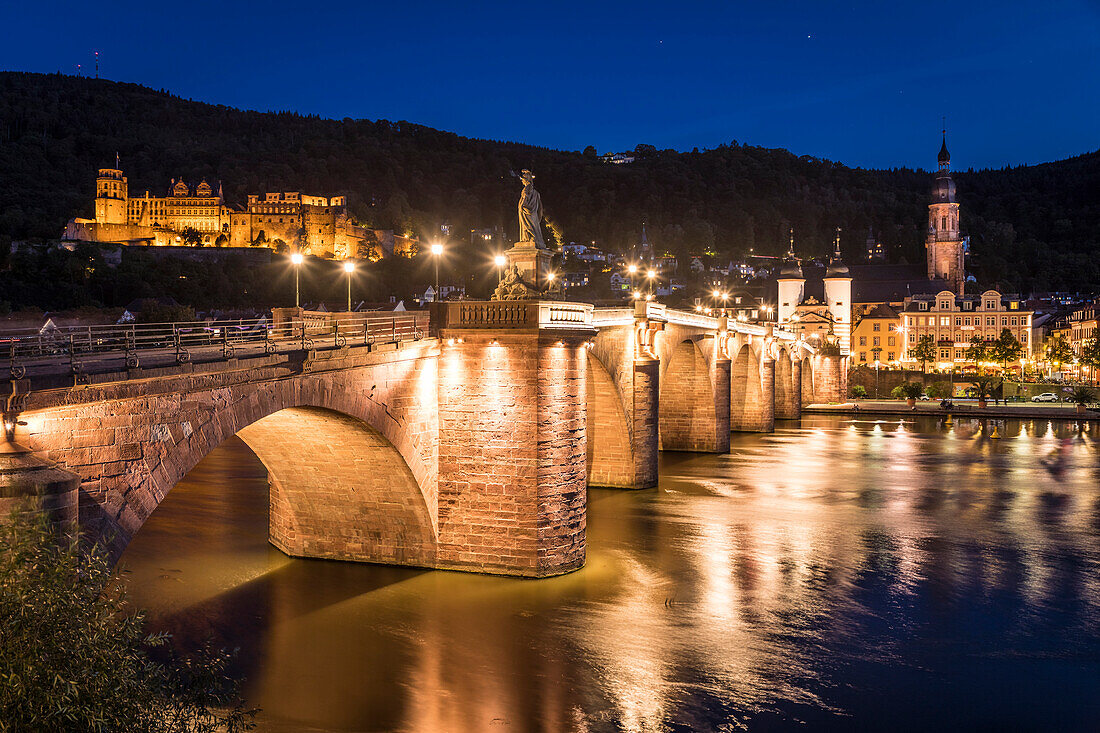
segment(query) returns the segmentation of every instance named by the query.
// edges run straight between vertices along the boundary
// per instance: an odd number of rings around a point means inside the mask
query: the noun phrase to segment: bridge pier
[[[439,541],[436,567],[536,577],[556,575],[583,567],[585,556],[587,343],[595,331],[582,321],[569,320],[588,306],[520,301],[447,304],[440,327],[439,406]]]
[[[792,359],[784,354],[777,359],[776,376],[775,419],[799,419],[801,415],[802,362],[798,359]]]

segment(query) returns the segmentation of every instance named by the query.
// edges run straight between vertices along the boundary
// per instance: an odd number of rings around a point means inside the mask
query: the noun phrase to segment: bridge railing
[[[307,312],[273,313],[273,318],[219,320],[167,323],[60,326],[47,329],[31,328],[0,331],[0,366],[5,359],[12,378],[21,379],[30,368],[66,363],[71,372],[78,375],[93,370],[95,365],[116,367],[113,362],[120,362],[129,368],[137,368],[147,356],[159,365],[187,363],[197,356],[207,360],[233,357],[239,354],[260,353],[417,340],[428,335],[428,312],[385,313],[381,312],[328,314]]]

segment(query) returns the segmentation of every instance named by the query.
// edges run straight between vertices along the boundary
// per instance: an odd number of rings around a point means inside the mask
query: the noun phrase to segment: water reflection
[[[929,728],[1093,729],[1100,710],[1100,484],[1095,435],[1070,425],[1011,421],[998,425],[1000,440],[981,422],[818,417],[782,426],[772,435],[735,435],[730,455],[664,454],[660,489],[641,492],[592,491],[590,498],[588,567],[578,573],[539,582],[287,558],[266,544],[266,472],[243,444],[233,440],[214,452],[173,491],[136,538],[123,561],[133,570],[133,597],[186,646],[208,636],[241,648],[240,666],[267,730],[548,731]]]

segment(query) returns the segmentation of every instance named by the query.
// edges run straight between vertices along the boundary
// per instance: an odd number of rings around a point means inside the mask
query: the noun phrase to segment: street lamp
[[[437,302],[441,300],[439,280],[439,263],[441,256],[443,253],[443,245],[439,243],[433,243],[431,246],[431,254],[433,255],[435,264],[435,298]]]
[[[293,253],[291,256],[291,261],[294,266],[295,274],[295,308],[300,307],[299,288],[299,280],[300,266],[304,259],[302,253]]]
[[[556,275],[553,271],[549,271],[546,276],[547,288],[550,288],[555,279]]]
[[[503,255],[498,254],[494,258],[494,262],[498,270],[498,282],[502,281],[503,277],[503,269],[507,263],[507,258]]]
[[[654,282],[657,275],[656,271],[650,268],[646,273],[646,277],[649,283],[649,292],[651,296],[654,291]]]
[[[879,375],[880,361],[876,357],[875,364],[876,383],[875,390],[875,400],[879,399]]]
[[[345,261],[343,267],[344,270],[347,274],[348,291],[347,302],[347,310],[350,312],[352,308],[351,303],[352,274],[355,269],[355,263],[350,261]]]

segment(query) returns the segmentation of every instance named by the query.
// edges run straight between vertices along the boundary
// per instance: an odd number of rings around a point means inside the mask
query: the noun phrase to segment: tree
[[[936,357],[936,345],[933,335],[921,335],[913,348],[909,352],[912,357],[921,363],[922,372],[926,371],[926,363],[929,361],[934,361]]]
[[[180,234],[182,242],[185,246],[192,246],[197,247],[202,245],[202,236],[199,231],[192,227],[186,227]]]
[[[267,239],[265,232],[261,230],[251,244],[256,247],[264,247],[268,246]]]
[[[981,363],[989,360],[991,356],[991,343],[983,339],[975,339],[965,351],[965,358],[981,367]]]
[[[862,385],[857,385],[852,386],[850,390],[852,397],[856,399],[865,399],[867,396],[867,392],[866,388]]]
[[[1092,381],[1097,382],[1097,370],[1100,370],[1100,334],[1097,337],[1084,342],[1079,358],[1082,364],[1089,367]]]
[[[1078,405],[1088,405],[1096,400],[1096,393],[1088,387],[1084,386],[1078,386],[1073,389],[1067,400]]]
[[[1047,341],[1045,351],[1048,362],[1054,363],[1058,368],[1062,364],[1071,361],[1075,355],[1067,339],[1062,334],[1057,334],[1050,337]]]
[[[998,378],[991,376],[984,376],[978,375],[971,380],[974,385],[974,393],[978,400],[984,401],[993,394],[995,389],[999,383]]]
[[[953,396],[953,387],[951,382],[945,381],[936,381],[929,387],[928,392],[929,397],[937,399],[946,399]]]
[[[215,239],[214,246],[219,248],[228,246],[229,240],[223,232]]]
[[[1020,341],[1016,338],[1008,328],[1003,328],[999,337],[991,344],[991,354],[994,359],[1002,364],[1003,369],[1007,371],[1009,362],[1016,361],[1020,359],[1026,351]]]
[[[166,733],[232,733],[252,729],[256,711],[246,709],[238,698],[238,686],[226,673],[229,655],[204,649],[190,658],[181,658],[172,651],[167,634],[146,634],[143,616],[126,608],[125,587],[99,546],[83,552],[75,538],[59,537],[42,512],[15,511],[0,526],[0,678],[0,731],[35,731],[41,733],[76,731],[130,731]]]

